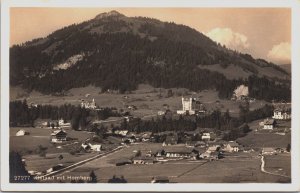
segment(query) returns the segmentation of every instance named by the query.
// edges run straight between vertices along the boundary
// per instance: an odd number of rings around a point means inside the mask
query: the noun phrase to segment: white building
[[[91,103],[90,103],[87,101],[82,101],[81,104],[81,108],[94,109],[96,109],[97,106],[96,105],[94,98],[93,98]]]
[[[101,151],[102,145],[98,144],[94,144],[94,145],[90,143],[83,143],[81,146],[83,149],[88,150],[99,152]]]
[[[178,110],[177,113],[178,114],[188,114],[192,115],[195,114],[195,110],[193,110],[193,102],[194,102],[193,98],[186,98],[182,97],[182,110]]]
[[[69,127],[72,125],[69,123],[65,123],[63,119],[60,119],[58,122],[60,127]]]
[[[263,129],[272,130],[274,129],[275,124],[275,120],[273,119],[265,119],[264,121],[264,125]]]
[[[16,133],[16,136],[22,136],[30,134],[29,133],[22,129],[20,130]]]
[[[289,110],[277,109],[275,109],[273,113],[274,113],[272,118],[274,119],[281,120],[287,120],[291,119],[291,114]]]
[[[210,133],[203,133],[202,137],[200,138],[203,140],[210,140],[211,138]]]

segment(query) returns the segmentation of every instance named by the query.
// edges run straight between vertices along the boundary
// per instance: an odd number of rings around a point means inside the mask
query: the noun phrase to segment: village
[[[290,173],[287,164],[290,157],[290,143],[291,111],[290,104],[284,103],[277,103],[271,104],[274,108],[272,116],[252,121],[246,125],[241,126],[241,129],[249,130],[247,135],[240,137],[235,140],[230,140],[224,137],[226,133],[218,131],[214,128],[204,127],[198,127],[194,130],[180,131],[163,131],[159,132],[147,131],[134,131],[122,128],[122,124],[130,124],[138,118],[142,120],[160,119],[169,116],[176,120],[186,117],[189,119],[197,117],[204,117],[209,113],[205,104],[196,97],[185,97],[181,96],[181,108],[173,112],[167,108],[159,110],[153,115],[148,116],[136,117],[128,113],[120,117],[104,120],[94,120],[92,124],[107,126],[100,136],[94,132],[72,129],[72,123],[64,119],[54,120],[40,120],[36,122],[35,128],[11,128],[11,132],[15,132],[11,137],[11,145],[16,149],[23,151],[22,161],[29,174],[39,179],[52,176],[63,176],[66,171],[70,175],[78,175],[89,176],[92,171],[96,173],[100,182],[106,182],[114,178],[120,179],[123,175],[130,182],[203,182],[194,177],[188,176],[194,170],[201,169],[203,164],[212,163],[217,164],[228,163],[240,165],[244,160],[253,166],[252,159],[255,164],[251,169],[252,178],[247,172],[247,166],[238,173],[245,177],[245,181],[254,182],[259,178],[264,178],[262,174],[271,176],[271,178],[265,178],[269,183],[275,180],[290,181]],[[246,85],[242,85],[233,92],[232,102],[241,103],[253,103],[255,99],[249,97]],[[94,98],[90,100],[81,100],[80,107],[94,111],[99,111],[103,109],[97,105]],[[139,174],[139,180],[127,169],[137,165],[149,168],[149,174]],[[176,166],[182,166],[182,175],[165,172],[167,165]],[[25,151],[21,143],[31,139],[36,141]],[[136,105],[126,105],[128,111],[133,112],[137,110]],[[225,177],[220,174],[212,182],[223,182]],[[123,96],[125,101],[130,96]],[[153,169],[153,173],[151,168],[161,168],[161,170]],[[80,182],[75,180],[68,180],[72,182]],[[115,129],[113,125],[120,125]],[[270,164],[274,165],[267,170]],[[266,138],[271,139],[266,142]],[[278,164],[274,163],[276,159]]]

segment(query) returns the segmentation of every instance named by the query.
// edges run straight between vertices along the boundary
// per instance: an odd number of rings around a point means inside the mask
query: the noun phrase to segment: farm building
[[[155,157],[163,157],[165,155],[165,151],[162,149],[158,150],[155,154],[154,153]]]
[[[265,155],[272,155],[276,153],[276,149],[271,147],[266,147],[262,149],[262,154]]]
[[[201,154],[200,155],[199,157],[203,159],[210,158],[211,154],[211,152],[205,152]]]
[[[289,109],[284,109],[279,108],[275,109],[273,113],[273,117],[272,117],[273,119],[282,120],[287,120],[291,119],[291,110]]]
[[[211,146],[210,146],[207,148],[207,152],[212,152],[219,151],[220,147],[221,146],[213,145]]]
[[[60,170],[60,169],[64,168],[64,165],[63,164],[59,164],[57,165],[52,167],[47,170],[46,173],[50,173],[54,171]]]
[[[115,134],[120,134],[118,135],[126,136],[128,132],[128,130],[119,130],[115,131]]]
[[[172,147],[164,149],[166,157],[169,158],[190,158],[191,156],[191,154],[193,150],[192,148],[182,147]]]
[[[61,143],[67,140],[67,134],[64,130],[60,129],[60,130],[53,131],[51,134],[51,142],[56,143]]]
[[[102,147],[102,145],[98,144],[94,144],[94,145],[90,143],[83,143],[81,146],[84,150],[89,151],[89,150],[94,151],[100,152]]]
[[[137,157],[133,158],[133,164],[153,164],[154,163],[154,159],[151,157],[146,157],[142,156],[144,157],[140,156],[142,157]]]
[[[223,149],[224,151],[233,152],[238,152],[239,150],[239,144],[233,141],[231,141],[227,143]]]
[[[16,131],[16,136],[20,136],[29,135],[29,132],[27,132],[23,129],[20,129],[17,133]]]
[[[265,118],[264,123],[263,129],[273,130],[275,125],[275,120],[273,119],[266,119]]]
[[[203,133],[201,139],[204,140],[208,140],[208,142],[211,138],[210,133]]]
[[[58,122],[59,126],[62,127],[70,127],[71,125],[71,123],[68,123],[63,120],[65,119],[60,119]]]

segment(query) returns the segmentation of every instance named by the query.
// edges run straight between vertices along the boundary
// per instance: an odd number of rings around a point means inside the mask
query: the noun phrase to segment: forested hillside
[[[132,18],[113,11],[109,13],[101,14],[90,20],[79,24],[74,24],[56,31],[44,38],[36,39],[20,45],[14,45],[10,50],[10,86],[20,85],[29,90],[37,90],[47,94],[61,92],[72,88],[93,85],[101,87],[104,92],[108,89],[117,90],[122,93],[136,89],[138,84],[145,83],[155,87],[174,88],[183,87],[195,91],[200,91],[206,89],[217,89],[221,98],[230,98],[234,89],[240,84],[250,85],[250,96],[268,100],[290,100],[290,75],[283,69],[262,59],[253,59],[251,55],[230,50],[214,42],[201,33],[189,27],[147,18],[137,17]],[[199,68],[198,65],[212,65],[219,64],[224,69],[233,64],[249,73],[249,77],[237,79],[229,79],[221,73]],[[270,77],[262,73],[262,68],[269,68],[281,74],[278,78]]]

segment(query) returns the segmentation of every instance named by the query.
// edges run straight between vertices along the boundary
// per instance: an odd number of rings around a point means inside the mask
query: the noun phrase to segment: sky
[[[85,21],[93,18],[98,14],[115,10],[129,17],[140,16],[155,18],[163,21],[174,22],[178,24],[183,24],[193,28],[201,32],[217,42],[229,48],[245,53],[249,53],[255,58],[262,58],[275,63],[280,64],[290,63],[291,53],[291,10],[288,8],[10,8],[10,45],[19,44],[31,40],[35,38],[44,37],[56,30],[68,25]]]

